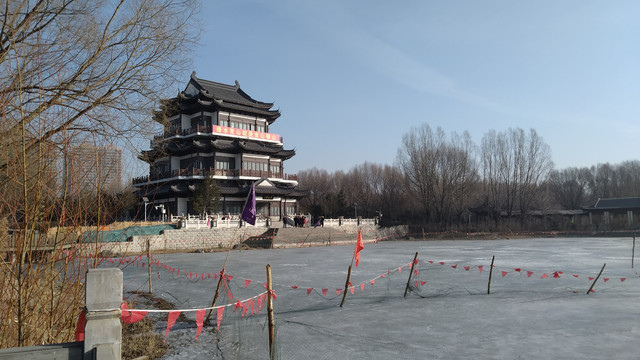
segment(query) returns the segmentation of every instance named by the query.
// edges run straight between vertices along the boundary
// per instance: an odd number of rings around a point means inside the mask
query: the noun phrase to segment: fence
[[[180,223],[182,228],[189,229],[222,228],[252,227],[240,219],[239,215],[202,217],[197,215],[177,216],[171,215],[171,222]],[[323,221],[323,227],[359,226],[370,225],[378,225],[378,218],[368,218],[364,219],[359,217],[357,218],[325,218]],[[278,226],[282,223],[269,218],[257,218],[254,227],[260,228]],[[306,226],[314,226],[309,220]]]

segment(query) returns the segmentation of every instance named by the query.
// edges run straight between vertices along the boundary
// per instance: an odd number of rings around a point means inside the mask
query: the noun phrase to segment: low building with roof
[[[634,213],[640,213],[640,197],[628,197],[624,198],[600,198],[592,205],[581,208],[589,214],[589,222],[592,226],[596,226],[599,230],[628,229],[633,229],[638,227]]]
[[[298,214],[298,201],[308,193],[298,189],[297,176],[284,173],[284,162],[295,155],[295,150],[284,148],[283,139],[279,134],[271,132],[271,126],[281,115],[279,110],[272,109],[274,104],[257,101],[242,90],[239,83],[228,85],[198,78],[193,72],[185,89],[174,98],[162,101],[160,110],[155,113],[154,120],[164,125],[164,132],[153,139],[150,145],[151,149],[142,152],[139,158],[148,163],[150,167],[149,175],[134,179],[133,183],[141,200],[144,196],[156,206],[162,204],[170,215],[186,215],[195,213],[189,197],[206,176],[213,176],[217,183],[221,194],[219,214],[239,215],[252,183],[255,183],[258,215],[275,220],[281,220],[283,216]]]

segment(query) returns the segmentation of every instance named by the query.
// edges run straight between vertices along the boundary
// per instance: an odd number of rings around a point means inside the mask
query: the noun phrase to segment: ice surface
[[[354,247],[342,246],[268,250],[231,251],[225,271],[234,276],[229,285],[236,299],[245,299],[263,292],[266,279],[265,265],[270,264],[277,299],[274,303],[277,330],[276,341],[278,358],[285,359],[595,359],[635,359],[639,358],[640,308],[637,304],[640,293],[640,279],[636,270],[631,268],[632,239],[628,238],[549,238],[545,239],[388,242],[365,245],[358,268],[353,268],[354,295],[348,292],[344,308],[339,306],[341,298],[335,292],[344,286]],[[209,358],[263,359],[268,357],[266,310],[246,318],[235,316],[228,308],[219,333],[212,326],[205,327],[199,340],[195,340],[196,322],[177,323],[166,338],[171,349],[164,359]],[[210,306],[215,288],[214,274],[221,270],[227,253],[155,255],[163,267],[153,266],[153,293],[171,302],[179,309],[196,309]],[[147,270],[141,266],[123,265],[125,291],[146,290]],[[405,299],[403,295],[414,253],[419,252],[418,273],[412,275],[412,290]],[[604,263],[606,267],[590,295],[586,292]],[[491,258],[495,256],[490,296],[487,291]],[[167,314],[158,314],[158,330],[163,333]],[[186,313],[188,319],[195,319],[195,313]],[[180,269],[180,275],[165,268]]]

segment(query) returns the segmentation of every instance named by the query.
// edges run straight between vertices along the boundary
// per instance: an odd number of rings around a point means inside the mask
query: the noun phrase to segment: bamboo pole
[[[489,277],[488,281],[488,285],[487,294],[490,294],[491,284],[492,274],[494,265],[495,255],[493,255],[491,263]]]
[[[417,260],[418,254],[418,252],[416,252],[411,266],[410,267],[409,275],[405,289],[404,294],[405,299],[407,295],[407,293],[409,288],[412,275],[413,271],[413,269],[415,266]]]
[[[587,295],[589,295],[602,273],[606,265],[606,263],[604,263],[603,266],[600,271],[596,278],[595,278],[588,291],[587,290]]]
[[[631,264],[631,268],[634,268],[634,261],[635,253],[635,249],[636,237],[634,232],[633,234],[633,238],[632,255]]]
[[[271,274],[271,269],[269,264],[266,265],[267,283],[267,312],[268,316],[269,336],[269,345],[270,359],[275,360],[276,358],[275,348],[274,344],[275,338],[274,315],[273,310],[272,285]]]
[[[350,283],[350,279],[352,271],[352,265],[350,265],[348,269],[348,274],[343,294],[342,300],[340,304],[340,307],[343,307],[344,302],[345,303],[348,287]]]
[[[151,266],[150,247],[150,241],[151,240],[147,239],[147,256],[148,260],[147,262],[148,274],[149,294],[152,294],[152,287],[151,270]]]
[[[227,261],[229,256],[230,251],[228,251],[223,266],[223,268],[220,274],[216,288],[216,289],[213,300],[211,306],[211,308],[204,322],[204,324],[209,324],[209,322],[210,318],[215,306],[217,299],[219,296],[219,292],[221,284],[223,280]]]

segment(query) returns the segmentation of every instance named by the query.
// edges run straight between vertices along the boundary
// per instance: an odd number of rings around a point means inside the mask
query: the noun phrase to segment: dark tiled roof
[[[252,98],[240,88],[240,84],[236,80],[235,85],[229,85],[202,79],[197,78],[194,71],[191,76],[191,80],[194,85],[201,90],[203,90],[204,94],[211,98],[237,104],[242,104],[265,109],[270,109],[273,105],[273,103],[266,103],[258,101]]]
[[[239,146],[246,150],[261,153],[267,153],[275,155],[284,159],[289,159],[295,155],[295,150],[284,150],[282,146],[283,145],[261,143],[250,141],[239,141]]]
[[[584,207],[585,210],[612,210],[635,209],[640,209],[640,197],[630,197],[628,198],[616,198],[598,199],[594,205],[590,206]]]

